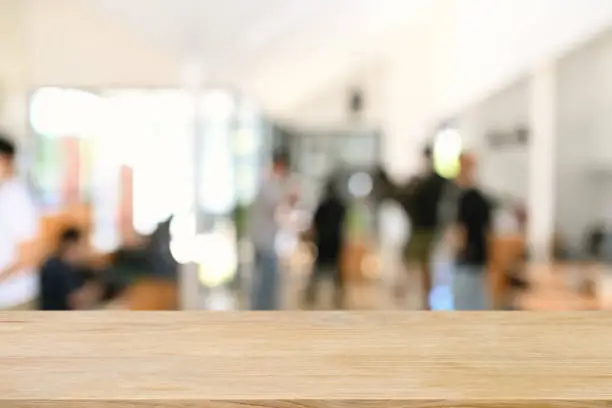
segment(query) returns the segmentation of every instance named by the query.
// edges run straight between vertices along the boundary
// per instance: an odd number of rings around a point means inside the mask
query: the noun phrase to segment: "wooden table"
[[[60,407],[65,408],[162,408],[242,408],[262,407],[285,408],[516,407],[553,408],[609,407],[612,401],[612,327],[609,316],[599,313],[386,313],[189,313],[8,313],[0,313],[0,407],[7,408]]]

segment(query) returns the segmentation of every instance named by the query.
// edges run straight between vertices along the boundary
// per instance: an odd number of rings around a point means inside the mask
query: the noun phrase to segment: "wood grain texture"
[[[102,407],[240,408],[259,407],[284,408],[465,407],[612,407],[612,316],[602,313],[404,313],[400,312],[368,313],[207,313],[167,312],[19,313],[0,313],[0,408],[60,407],[65,408]]]
[[[609,408],[612,404],[607,401],[534,400],[517,402],[495,400],[462,402],[450,401],[421,401],[399,400],[293,400],[289,401],[269,400],[229,401],[178,401],[142,400],[120,401],[107,400],[103,401],[81,400],[57,401],[36,401],[4,400],[2,408],[74,408],[91,407],[114,408],[264,408],[493,408]]]

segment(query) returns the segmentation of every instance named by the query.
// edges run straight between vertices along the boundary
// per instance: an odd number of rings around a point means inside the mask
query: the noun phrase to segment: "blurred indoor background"
[[[430,145],[435,172],[452,184],[461,171],[460,155],[468,151],[478,164],[475,182],[492,205],[483,280],[488,309],[537,310],[601,309],[612,301],[612,244],[612,114],[612,0],[0,0],[0,130],[15,144],[16,178],[27,187],[38,213],[36,233],[26,239],[0,239],[2,250],[26,265],[42,286],[41,270],[56,254],[67,229],[78,229],[87,243],[86,276],[75,288],[92,279],[103,287],[104,296],[88,308],[147,310],[176,309],[231,310],[252,308],[252,286],[258,275],[257,251],[252,241],[253,208],[265,186],[276,150],[289,155],[287,164],[297,201],[285,209],[275,231],[280,300],[273,309],[455,309],[457,253],[446,239],[436,240],[429,259],[431,285],[423,286],[421,274],[401,256],[413,228],[401,200],[380,192],[387,186],[403,186],[423,171],[423,149]],[[311,303],[305,294],[317,262],[317,242],[311,228],[330,176],[345,210],[337,270],[313,290],[321,294]],[[0,269],[0,308],[12,308],[9,278],[1,279],[7,260]],[[21,217],[19,210],[0,203],[0,236],[5,221]],[[342,282],[342,307],[334,302],[335,273]],[[397,281],[404,280],[405,291],[398,296]],[[381,186],[381,168],[388,182]]]

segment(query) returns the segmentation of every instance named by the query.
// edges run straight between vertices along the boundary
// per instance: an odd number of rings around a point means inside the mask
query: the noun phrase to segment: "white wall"
[[[48,1],[22,0],[26,9],[26,19],[25,23],[28,76],[30,86],[51,85],[103,87],[140,86],[170,86],[180,84],[180,66],[168,56],[149,46],[146,41],[140,41],[137,34],[104,16],[94,13],[77,0],[58,0]]]
[[[0,4],[0,83],[5,85],[12,80],[17,79],[23,68],[21,65],[22,61],[20,57],[20,46],[19,25],[21,21],[21,15],[18,0],[3,0]]]
[[[484,188],[498,195],[520,201],[525,202],[528,191],[528,149],[526,145],[491,146],[487,138],[487,134],[494,131],[510,132],[521,126],[529,126],[529,83],[528,79],[523,79],[468,109],[457,119],[457,125],[467,149],[472,150],[479,156],[479,177]]]
[[[382,160],[390,174],[397,179],[404,179],[419,171],[422,165],[422,152],[425,145],[433,135],[433,130],[438,119],[432,115],[433,92],[434,88],[434,68],[433,51],[435,38],[433,34],[434,27],[425,20],[414,24],[410,32],[405,32],[398,44],[402,44],[402,51],[388,55],[385,61],[386,67],[384,73],[381,123],[384,133],[384,140],[382,152]]]
[[[558,65],[558,129],[557,156],[557,210],[559,227],[576,245],[584,236],[585,228],[600,219],[605,219],[612,223],[612,34],[606,34],[602,38],[590,43],[561,59]]]
[[[19,137],[25,130],[24,117],[24,89],[28,80],[25,74],[25,63],[23,51],[24,38],[21,31],[23,16],[20,0],[5,0],[0,3],[0,127],[5,129]]]
[[[481,98],[520,73],[530,72],[534,66],[543,61],[558,58],[572,49],[577,49],[559,60],[557,66],[557,102],[556,194],[555,207],[557,228],[573,247],[582,245],[586,228],[599,218],[606,218],[612,222],[612,136],[612,116],[609,112],[612,101],[612,34],[584,46],[584,41],[595,38],[612,23],[612,2],[604,0],[573,1],[517,0],[492,2],[484,0],[454,0],[456,7],[450,14],[453,28],[447,30],[448,39],[439,42],[449,49],[438,48],[438,60],[447,62],[448,69],[438,73],[435,107],[436,112],[462,111],[461,107]],[[483,150],[482,179],[488,186],[523,197],[527,194],[528,161],[526,151],[515,149],[496,153]],[[529,95],[524,87],[521,97],[511,91],[494,92],[494,97],[488,102],[490,112],[484,116],[515,121],[528,114]],[[462,116],[465,120],[464,128],[479,132],[478,126],[492,119],[482,120],[482,114],[468,112]]]
[[[595,222],[602,219],[612,225],[612,116],[609,111],[612,106],[612,33],[608,33],[601,38],[586,44],[557,61],[557,129],[555,182],[556,188],[555,207],[556,227],[572,247],[579,248],[583,243],[586,229]],[[459,118],[458,125],[467,145],[477,151],[481,160],[480,172],[483,185],[493,191],[525,200],[528,193],[528,153],[526,147],[511,147],[491,149],[483,138],[489,130],[509,128],[529,123],[529,81],[524,79],[507,88],[495,93],[492,97],[467,109]]]
[[[80,0],[57,0],[49,1],[27,0],[2,0],[0,4],[0,98],[0,126],[6,128],[25,145],[28,141],[22,138],[27,134],[27,122],[28,98],[31,91],[38,87],[51,85],[100,88],[115,87],[182,86],[180,65],[170,57],[149,46],[134,33],[116,23],[85,8]]]
[[[612,24],[612,1],[605,0],[449,0],[443,24],[437,24],[442,38],[437,49],[438,61],[444,62],[445,69],[439,71],[436,80],[438,86],[435,97],[435,111],[442,115],[462,111],[465,106],[482,100],[495,90],[513,81],[539,63],[564,54],[584,41],[594,37]]]

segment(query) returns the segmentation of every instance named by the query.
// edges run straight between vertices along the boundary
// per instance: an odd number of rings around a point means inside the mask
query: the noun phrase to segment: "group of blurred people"
[[[460,171],[455,179],[449,180],[439,175],[434,168],[433,151],[429,146],[424,151],[424,170],[405,184],[395,184],[382,169],[376,177],[374,194],[377,204],[388,198],[400,203],[410,222],[410,233],[404,249],[404,260],[409,273],[419,272],[423,295],[422,310],[431,310],[429,295],[432,289],[432,272],[430,267],[434,250],[442,240],[453,249],[455,262],[453,281],[454,310],[484,310],[489,308],[486,269],[486,265],[489,260],[489,239],[493,222],[493,204],[478,185],[475,157],[467,152],[460,156]],[[294,190],[289,185],[289,155],[284,152],[276,152],[271,174],[262,186],[253,206],[251,232],[255,250],[255,260],[251,299],[251,305],[254,310],[275,310],[280,308],[281,289],[276,244],[280,223],[278,215],[281,207],[292,208],[298,200]],[[304,305],[311,308],[316,304],[319,282],[329,277],[334,283],[334,306],[342,309],[345,305],[345,286],[340,264],[341,255],[344,245],[344,225],[347,214],[347,206],[338,192],[336,179],[331,178],[324,188],[323,195],[312,217],[312,222],[307,235],[316,248],[314,267],[304,292]],[[405,297],[407,287],[398,281],[396,288],[396,297]]]
[[[423,171],[403,185],[393,183],[386,173],[381,169],[378,176],[379,186],[377,194],[379,200],[391,199],[399,203],[405,211],[410,223],[410,233],[405,247],[403,259],[409,272],[419,271],[422,290],[422,310],[431,310],[432,272],[431,267],[434,250],[444,241],[452,249],[455,263],[453,274],[453,301],[455,310],[485,310],[490,307],[488,298],[486,265],[489,260],[489,242],[493,221],[493,204],[479,186],[476,174],[476,158],[467,151],[460,155],[460,169],[457,177],[451,180],[443,177],[436,172],[432,147],[425,147],[423,158],[425,163]],[[398,297],[405,296],[405,286],[398,282],[396,293]]]
[[[89,246],[89,234],[83,225],[64,225],[55,237],[47,237],[54,242],[43,242],[39,239],[41,215],[34,194],[26,180],[17,174],[17,149],[10,137],[0,134],[0,310],[87,310],[98,307],[117,296],[132,276],[145,275],[174,279],[178,273],[178,265],[170,253],[169,220],[162,222],[151,236],[135,239],[133,243],[125,245],[109,257],[110,262],[102,266],[94,261],[95,255]]]
[[[16,166],[17,149],[9,137],[0,135],[0,310],[79,310],[90,309],[108,295],[111,287],[98,276],[94,270],[87,267],[87,240],[83,231],[74,227],[67,227],[60,233],[55,248],[41,260],[39,256],[43,245],[36,240],[39,230],[40,215],[32,193],[27,183],[17,175]]]
[[[377,204],[386,199],[396,200],[403,207],[410,221],[410,234],[404,250],[404,259],[409,272],[419,271],[423,297],[422,309],[430,310],[429,294],[432,289],[431,263],[433,250],[444,238],[454,248],[456,265],[453,282],[454,308],[460,310],[480,310],[488,308],[485,266],[489,259],[488,242],[492,224],[492,205],[477,183],[475,157],[466,152],[461,157],[459,175],[453,180],[445,179],[435,171],[432,148],[427,147],[424,153],[425,166],[422,172],[403,185],[393,183],[382,169],[375,181],[374,194]],[[56,250],[45,260],[40,268],[27,261],[27,243],[32,242],[38,232],[39,214],[28,186],[16,174],[16,148],[9,138],[0,136],[0,309],[18,309],[69,310],[90,308],[109,292],[100,279],[86,279],[82,273],[85,256],[86,233],[71,226],[62,232]],[[271,171],[262,184],[250,211],[250,237],[255,249],[254,271],[250,296],[251,308],[255,310],[280,310],[282,290],[277,241],[282,223],[280,214],[290,212],[298,201],[298,193],[290,176],[290,155],[284,149],[274,153]],[[319,283],[328,277],[334,284],[334,307],[345,307],[345,285],[340,265],[341,255],[344,248],[347,205],[339,193],[337,180],[332,177],[326,184],[306,235],[316,248],[314,268],[304,291],[303,302],[307,308],[316,305]],[[169,219],[147,240],[149,251],[141,257],[149,262],[142,268],[172,275],[177,273],[178,265],[169,252]],[[405,286],[398,282],[396,292],[397,297],[405,296]],[[121,250],[118,259],[126,258]]]
[[[251,309],[256,310],[277,310],[281,308],[282,289],[278,255],[278,238],[282,223],[282,209],[286,213],[295,207],[299,197],[290,176],[290,154],[281,148],[273,154],[272,170],[261,186],[250,213],[250,232],[255,251],[254,273],[251,288]],[[305,235],[316,245],[316,261],[305,292],[304,301],[306,306],[313,306],[316,302],[318,283],[327,278],[331,278],[335,284],[334,303],[337,308],[342,308],[344,301],[344,286],[339,264],[340,256],[343,246],[344,223],[347,212],[347,206],[341,198],[337,189],[337,184],[333,178],[328,181],[321,199],[314,213],[310,227]]]

